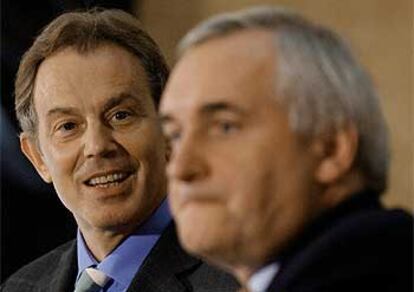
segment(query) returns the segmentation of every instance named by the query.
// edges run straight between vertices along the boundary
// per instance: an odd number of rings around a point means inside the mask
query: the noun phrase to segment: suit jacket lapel
[[[200,260],[190,256],[179,245],[174,225],[172,222],[165,230],[137,273],[127,291],[132,292],[138,291],[153,292],[157,291],[162,292],[166,291],[173,292],[182,292],[192,290],[186,283],[185,272],[194,269],[201,264]]]
[[[149,292],[182,292],[191,290],[191,286],[187,285],[186,273],[196,268],[202,264],[200,260],[189,255],[182,249],[178,242],[174,224],[172,222],[165,230],[137,273],[127,291],[130,292],[142,291]],[[47,291],[54,292],[58,291],[65,292],[73,292],[77,269],[76,239],[69,244],[68,249],[63,252],[51,276],[51,281],[40,287],[41,291]]]
[[[40,291],[48,291],[52,292],[59,291],[65,292],[63,291],[73,292],[74,286],[77,270],[77,261],[76,242],[75,240],[70,243],[69,248],[65,251],[62,254],[59,261],[56,265],[53,277],[51,282],[46,283],[45,290]]]

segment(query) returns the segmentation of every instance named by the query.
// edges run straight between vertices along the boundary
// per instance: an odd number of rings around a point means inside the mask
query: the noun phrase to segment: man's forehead
[[[200,56],[212,55],[217,58],[221,56],[229,58],[228,54],[235,57],[248,55],[251,58],[259,59],[264,57],[268,57],[275,52],[275,34],[269,30],[259,29],[244,29],[242,30],[236,31],[221,35],[214,36],[193,46],[191,46],[186,50],[184,52],[181,59],[188,58],[189,55]]]
[[[248,103],[253,101],[241,100],[243,95],[254,95],[260,91],[267,91],[273,93],[275,66],[275,54],[273,45],[271,41],[271,34],[264,31],[250,30],[210,40],[188,50],[182,57],[172,73],[162,101],[161,111],[172,109],[178,106],[183,110],[199,110],[209,104],[226,103]],[[253,42],[252,38],[261,39],[261,41]],[[255,51],[255,47],[260,48]]]
[[[52,108],[65,108],[73,106],[74,102],[96,102],[96,105],[105,104],[107,100],[115,97],[128,95],[137,98],[145,97],[151,93],[144,69],[140,66],[133,63],[136,57],[122,48],[116,45],[100,46],[93,52],[86,54],[79,53],[75,48],[68,47],[47,58],[40,66],[36,76],[34,91],[34,100],[35,108],[39,111],[39,103],[42,103],[42,108],[47,111]],[[142,104],[146,100],[140,100]]]
[[[67,46],[60,49],[44,59],[41,63],[38,69],[37,76],[43,69],[42,68],[46,67],[48,72],[50,69],[54,69],[58,72],[64,72],[71,69],[80,72],[79,64],[89,63],[90,64],[89,68],[94,69],[98,68],[103,69],[103,68],[112,69],[121,66],[132,63],[134,68],[139,71],[144,71],[143,67],[139,58],[124,47],[113,43],[103,43],[87,50],[82,50],[74,46]],[[113,65],[118,64],[118,66]]]
[[[269,32],[264,30],[243,30],[243,31],[231,33],[230,35],[219,36],[202,43],[189,48],[181,57],[174,69],[171,77],[172,83],[186,82],[190,80],[195,81],[199,76],[204,81],[218,81],[223,80],[222,76],[216,73],[228,74],[224,80],[229,80],[234,76],[241,75],[255,68],[270,64],[271,67],[276,61],[276,48],[273,35]]]

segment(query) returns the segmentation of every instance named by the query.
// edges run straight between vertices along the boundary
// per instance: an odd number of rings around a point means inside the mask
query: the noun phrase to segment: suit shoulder
[[[381,248],[388,248],[398,246],[403,246],[407,249],[411,249],[413,237],[413,218],[411,214],[401,210],[387,210],[380,208],[373,208],[371,209],[364,209],[335,217],[331,216],[322,217],[307,229],[297,241],[299,244],[293,248],[293,252],[314,252],[319,250],[325,255],[327,251],[344,250],[351,250],[354,252],[363,247],[367,247],[372,244],[372,246],[363,252],[374,252]]]
[[[72,256],[75,251],[75,241],[73,240],[60,246],[38,258],[24,266],[9,277],[3,284],[0,291],[37,291],[36,288],[41,283],[49,281],[61,263],[64,256]]]
[[[333,229],[327,234],[334,238],[338,238],[339,235],[353,239],[361,239],[370,241],[369,239],[375,240],[381,238],[383,243],[385,241],[387,242],[398,239],[404,239],[408,241],[407,243],[412,242],[413,228],[414,221],[412,215],[402,210],[395,209],[395,210],[374,209],[367,211],[358,213],[345,217],[336,224]],[[394,242],[394,244],[402,244],[405,242]]]
[[[314,238],[295,255],[285,269],[284,281],[293,287],[291,291],[412,291],[413,251],[413,216],[401,210],[372,209],[353,213],[338,220],[322,233]],[[316,287],[313,290],[304,287]]]
[[[368,258],[375,258],[378,263],[381,259],[385,260],[389,263],[404,263],[408,264],[412,257],[413,233],[413,218],[411,214],[401,210],[394,210],[374,209],[354,213],[339,220],[314,240],[307,248],[311,253],[315,252],[325,259],[327,255],[331,256],[335,255],[345,260],[352,258],[357,261],[363,262],[362,260]]]

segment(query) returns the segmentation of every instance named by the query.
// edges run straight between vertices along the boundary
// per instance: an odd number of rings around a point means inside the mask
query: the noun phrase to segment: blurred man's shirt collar
[[[253,274],[250,278],[248,282],[248,288],[250,292],[265,292],[278,272],[280,267],[278,263],[273,263],[271,264],[266,266],[260,269]]]

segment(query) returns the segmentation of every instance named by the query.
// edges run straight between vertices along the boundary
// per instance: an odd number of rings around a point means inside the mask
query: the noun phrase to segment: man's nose
[[[84,154],[86,158],[95,157],[108,157],[115,154],[117,148],[117,144],[113,136],[112,129],[102,124],[93,124],[89,125],[84,136]]]
[[[182,138],[177,144],[173,146],[172,153],[167,168],[167,174],[169,179],[190,182],[201,179],[207,175],[208,175],[209,169],[206,155],[209,155],[203,150],[205,145],[202,144],[197,137],[188,135],[188,136]]]

